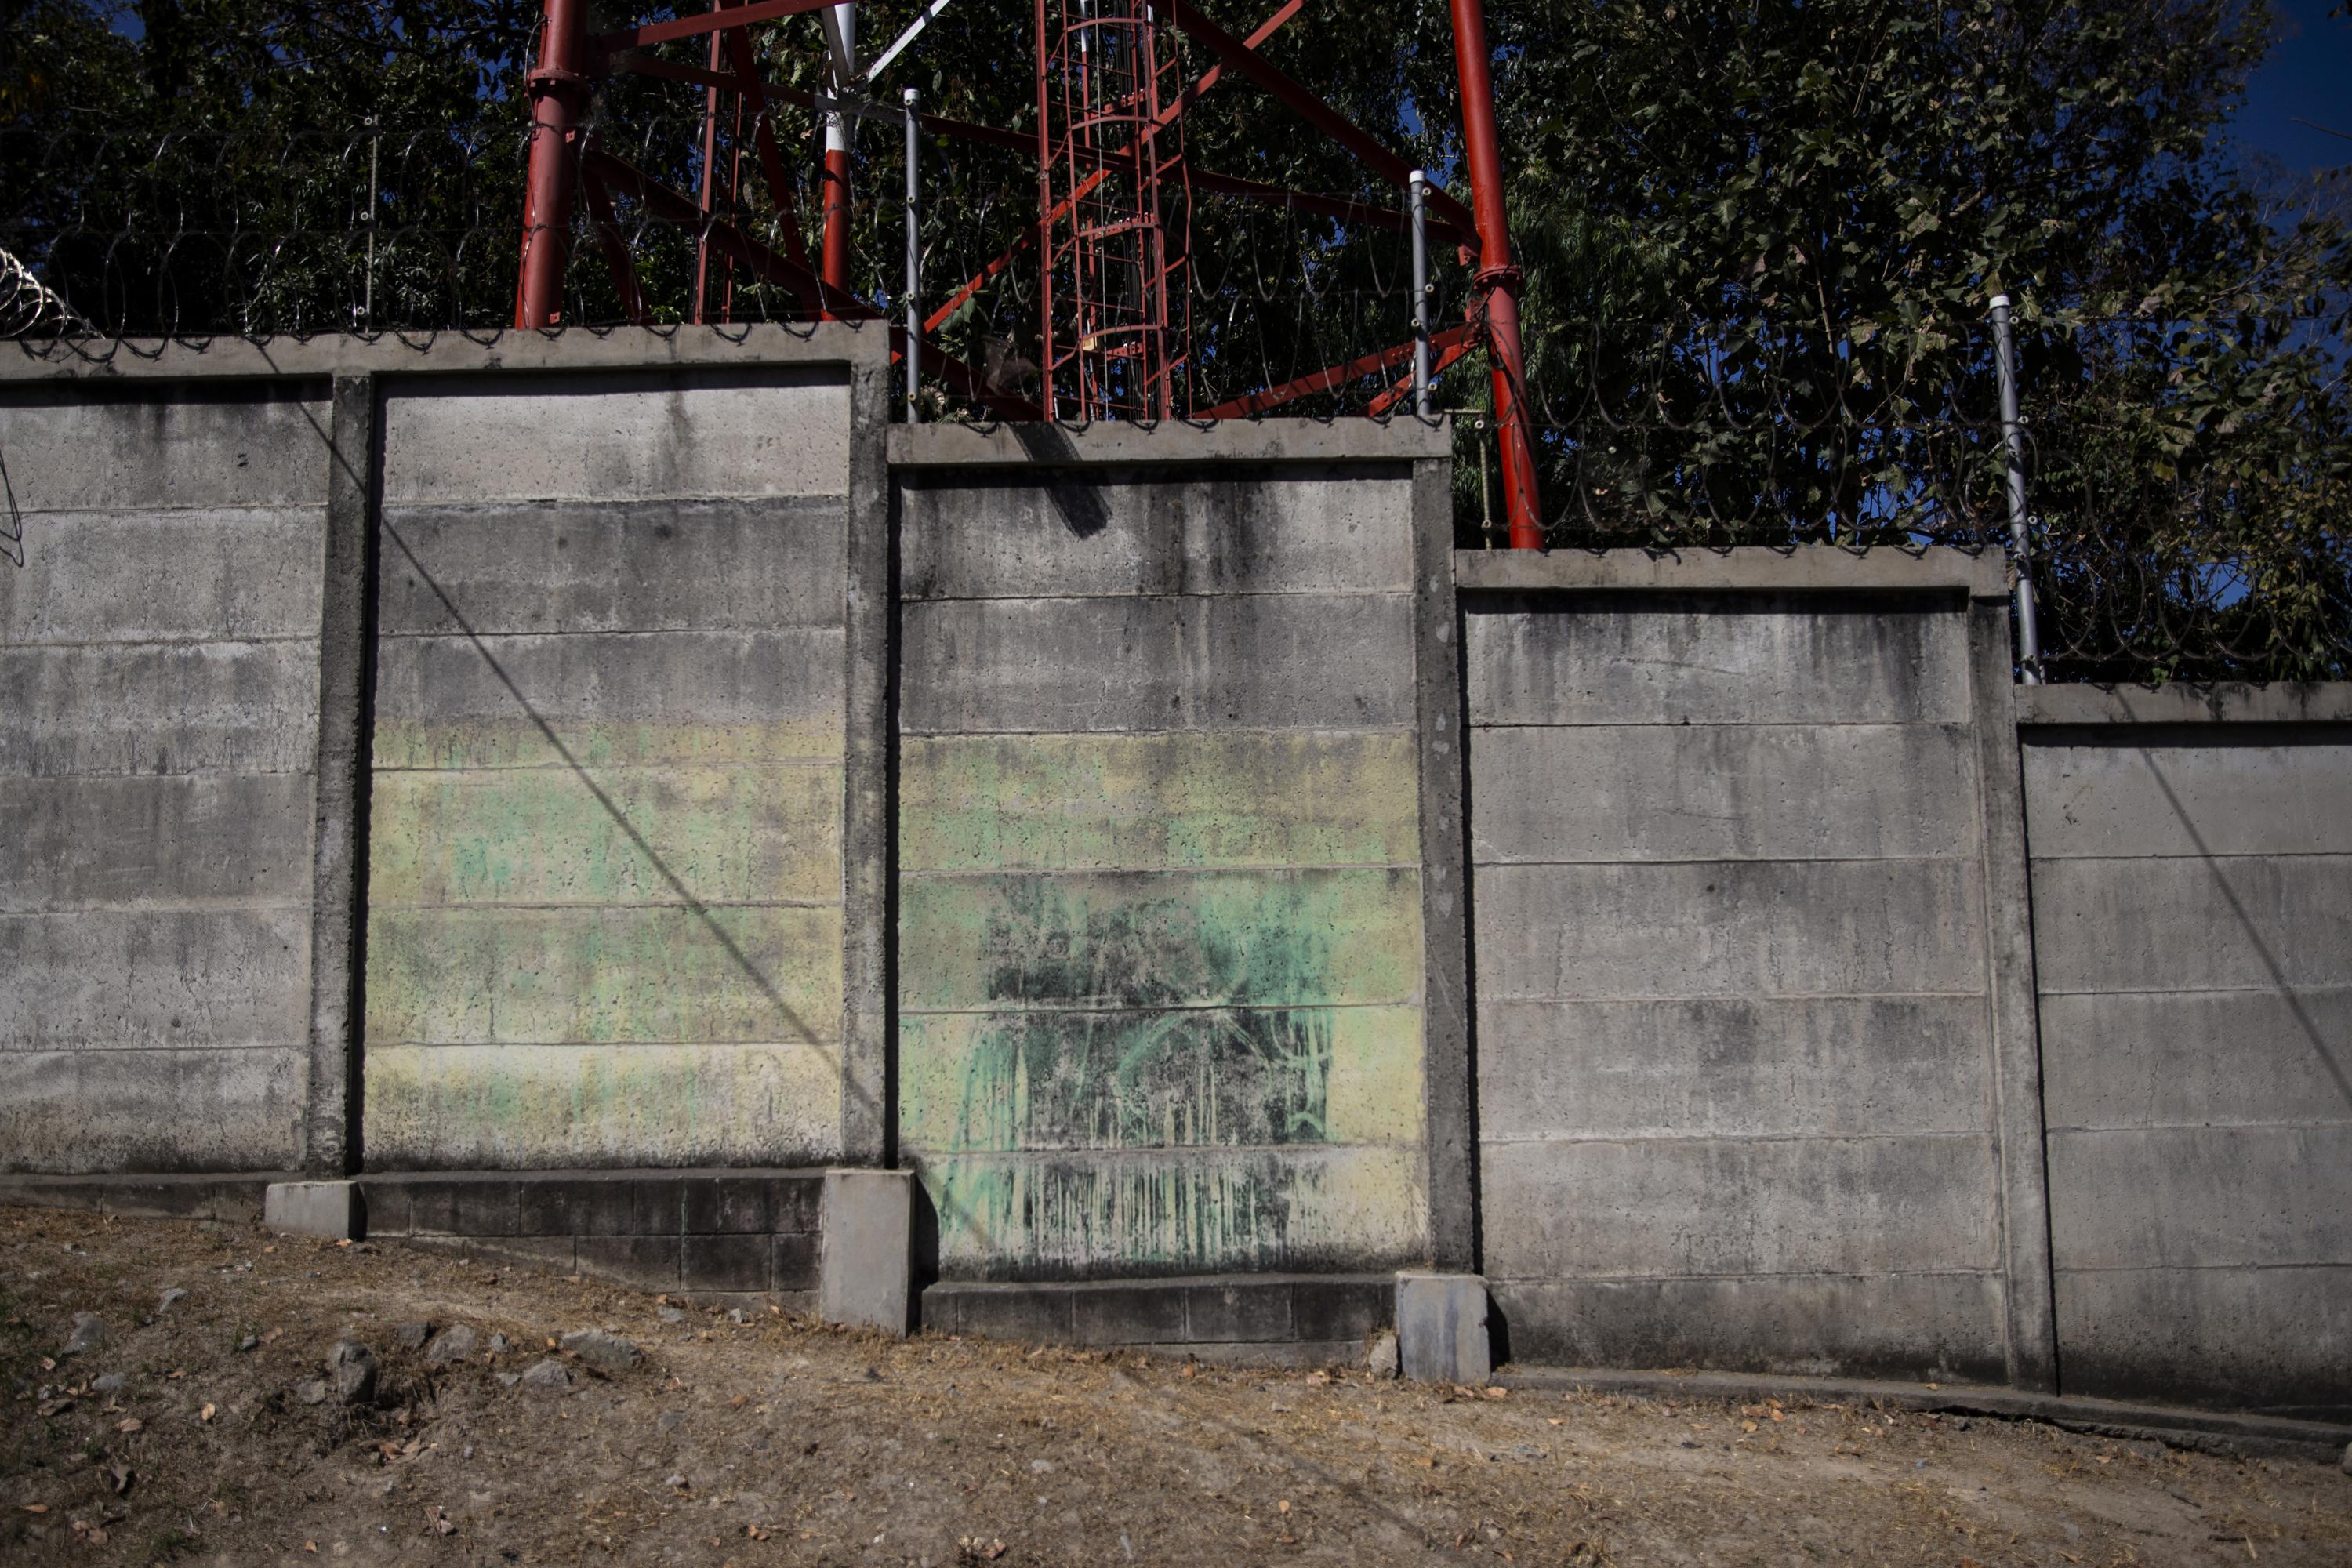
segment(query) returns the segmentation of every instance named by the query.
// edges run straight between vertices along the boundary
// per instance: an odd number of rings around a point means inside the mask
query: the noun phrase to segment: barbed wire
[[[495,333],[511,322],[529,127],[520,114],[279,136],[103,125],[0,128],[0,337],[79,343],[79,353],[123,339],[360,333],[427,344],[437,332]],[[1854,550],[2005,545],[2009,524],[1992,342],[1983,321],[1558,321],[1529,311],[1526,393],[1551,547],[1687,549],[1823,542]],[[2303,472],[2277,431],[2302,418],[2350,451],[2340,375],[2179,440],[2180,367],[2244,336],[2242,323],[2048,318],[2020,324],[2032,567],[2042,605],[2043,661],[2053,679],[2338,679],[2352,666],[2352,474]],[[1400,228],[1186,187],[1170,193],[1166,222],[1188,260],[1186,407],[1202,410],[1410,342],[1412,318],[1410,237]],[[935,302],[985,277],[940,327],[940,339],[998,392],[1034,395],[1038,353],[1034,164],[1010,148],[926,142],[921,174],[925,296]],[[794,292],[720,258],[696,288],[700,224],[675,222],[623,197],[612,214],[653,327],[669,331],[694,321],[808,322]],[[1484,353],[1467,353],[1437,376],[1437,405],[1454,413],[1459,542],[1497,543],[1501,496]],[[854,220],[863,295],[895,314],[901,176],[898,137],[867,135]],[[688,113],[598,111],[595,142],[684,193],[702,174]],[[574,213],[562,319],[567,330],[615,328],[629,317],[590,213]],[[780,249],[788,226],[814,237],[822,216],[811,159],[781,195],[751,178],[714,218]],[[1409,411],[1409,363],[1394,360],[1326,383],[1275,412],[1322,418]],[[1435,246],[1433,327],[1461,324],[1472,295],[1465,264]],[[1397,211],[1397,193],[1369,184],[1326,194],[1375,214]],[[933,417],[986,416],[986,411],[937,386],[926,394]],[[778,135],[814,138],[814,123],[783,110]]]

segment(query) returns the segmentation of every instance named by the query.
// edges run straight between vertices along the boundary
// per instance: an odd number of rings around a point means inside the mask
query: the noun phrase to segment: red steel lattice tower
[[[1051,416],[1074,420],[1172,418],[1187,411],[1190,304],[1182,222],[1170,212],[1189,213],[1181,112],[1184,85],[1176,41],[1149,0],[1035,0],[1039,130],[1040,242],[1045,258],[1042,315],[1044,405]]]

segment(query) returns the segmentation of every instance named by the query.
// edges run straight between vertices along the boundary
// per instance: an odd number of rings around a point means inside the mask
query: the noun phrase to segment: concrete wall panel
[[[2034,869],[2036,953],[2042,992],[2197,991],[2339,984],[2352,978],[2352,856],[2037,860]]]
[[[1544,867],[1482,866],[1478,871],[1476,980],[1484,1001],[1725,995],[1844,995],[1896,993],[1981,993],[1984,984],[1982,877],[1964,862],[1927,861],[1778,861]]]
[[[777,766],[696,764],[668,767],[531,768],[383,773],[373,784],[369,897],[376,907],[491,902],[516,905],[614,905],[696,900],[716,904],[790,901],[839,903],[842,771],[835,765]]]
[[[2172,1403],[2189,1401],[2342,1422],[2352,1414],[2352,1264],[2308,1268],[2142,1269],[2089,1272],[2061,1269],[2056,1278],[2057,1310],[2069,1385],[2084,1392]]]
[[[1035,473],[908,475],[901,479],[901,590],[909,599],[989,598],[1405,591],[1412,584],[1409,490],[1401,466],[1256,469],[1235,465],[1205,479],[1176,470],[1143,477],[1066,472],[1043,480]]]
[[[1980,997],[1715,999],[1667,1002],[1500,1002],[1482,1008],[1479,1064],[1482,1138],[1503,1142],[1568,1133],[1611,1138],[1843,1136],[1964,1132],[1980,1129],[1991,1089]]]
[[[908,1012],[1042,1007],[1287,1006],[1412,1002],[1419,995],[1421,973],[1418,874],[1407,870],[1309,870],[1294,871],[1118,872],[1064,876],[1036,873],[910,879],[900,894],[900,1003]]]
[[[1797,1139],[1552,1140],[1486,1145],[1483,1188],[1489,1212],[1512,1217],[1490,1229],[1486,1268],[1491,1278],[1522,1279],[1702,1275],[1857,1274],[1999,1268],[1998,1223],[1987,1197],[1996,1175],[1990,1139],[1971,1136]]]
[[[0,1172],[68,1174],[166,1171],[216,1172],[293,1170],[301,1158],[299,1126],[308,1062],[299,1044],[286,1047],[33,1051],[0,1049]]]
[[[1970,855],[1976,848],[1972,737],[1960,726],[1791,726],[1696,724],[1685,726],[1528,726],[1484,730],[1477,738],[1477,788],[1473,798],[1472,856],[1481,864],[1690,859],[1842,859]]]
[[[1410,724],[1412,714],[1411,601],[1401,596],[1262,596],[959,601],[909,604],[903,613],[903,666],[922,675],[904,683],[900,722],[908,733],[1069,732],[1229,728],[1395,728]]]
[[[318,509],[257,509],[26,514],[24,565],[0,574],[0,638],[16,645],[91,643],[112,644],[210,639],[248,641],[315,636],[319,626],[321,515]]]
[[[0,971],[10,982],[0,989],[0,1047],[98,1051],[113,1047],[286,1046],[307,1037],[308,909],[261,909],[189,911],[108,909],[60,914],[0,914]]]
[[[45,386],[11,392],[0,408],[8,426],[9,479],[19,507],[29,514],[62,510],[125,510],[150,508],[237,508],[324,504],[328,475],[328,410],[321,384],[185,384],[121,389]]]
[[[846,493],[849,464],[849,397],[841,371],[827,368],[593,373],[540,376],[404,378],[384,401],[383,497],[387,505],[582,500],[593,501]]]
[[[10,695],[0,706],[0,776],[72,776],[201,772],[299,773],[313,766],[316,742],[317,653],[314,641],[257,644],[221,642],[129,647],[0,647],[0,688]]]
[[[1421,1111],[1421,1015],[1410,1006],[1324,1008],[1191,1008],[918,1015],[904,1020],[900,1039],[900,1133],[905,1145],[926,1152],[1198,1147],[1244,1148],[1300,1143],[1412,1143],[1418,1138]]]
[[[1804,597],[1762,595],[1559,595],[1532,598],[1485,595],[1465,615],[1465,658],[1472,724],[1966,723],[1969,717],[1968,657],[1957,595],[1948,608],[1923,608],[1920,598],[1853,595]]]
[[[901,872],[1247,868],[1311,865],[1419,865],[1412,738],[1403,734],[1236,731],[1179,734],[909,737],[901,747]]]
[[[404,637],[383,639],[379,647],[374,758],[377,768],[491,768],[522,766],[836,760],[842,755],[842,633],[822,628],[763,634],[667,632],[635,637]]]
[[[2352,736],[2336,726],[2301,726],[2294,731],[2250,725],[2251,739],[2221,733],[2184,742],[2176,730],[2163,744],[2134,744],[2127,735],[2107,743],[2028,742],[2024,768],[2036,859],[2352,853]]]
[[[842,540],[845,502],[838,494],[743,500],[653,500],[622,504],[579,502],[391,509],[386,514],[380,632],[386,636],[470,632],[479,635],[672,630],[755,631],[791,626],[839,626],[844,619],[845,561]]]
[[[0,842],[9,848],[0,859],[0,912],[25,912],[120,906],[263,905],[288,908],[307,906],[311,888],[310,845],[315,795],[308,774],[180,774],[72,778],[21,778],[0,784]]]
[[[2055,1261],[2060,1270],[2332,1265],[2352,1259],[2352,1121],[2339,1108],[2334,1125],[2117,1129],[2095,1131],[2054,1131],[2048,1142]]]
[[[2046,995],[2042,1000],[2046,1111],[2051,1129],[2187,1126],[2352,1121],[2352,986],[2278,991],[2168,992]]]
[[[1757,1370],[1785,1375],[1881,1375],[1913,1381],[2000,1383],[2004,1375],[2001,1283],[1996,1275],[1975,1272],[1761,1278],[1533,1281],[1499,1279],[1491,1285],[1513,1358],[1532,1364]]]
[[[836,1039],[841,1004],[840,908],[603,906],[529,909],[491,906],[371,910],[368,931],[367,1037],[371,1050],[387,1044],[742,1043]]]
[[[2029,731],[2022,752],[2030,824],[2058,1329],[2068,1388],[2086,1393],[2258,1406],[2341,1418],[2352,1412],[2352,1312],[2342,1304],[2352,1268],[2352,852],[2346,764],[2352,752],[2340,724],[2185,722],[2197,714],[2174,703],[2174,722]]]
[[[787,1166],[822,1163],[840,1157],[840,1062],[835,1047],[790,1044],[565,1044],[520,1047],[372,1045],[365,1062],[371,1166],[380,1169],[530,1169],[654,1166]]]
[[[920,1177],[939,1215],[941,1277],[961,1279],[1169,1276],[1234,1271],[1370,1271],[1410,1263],[1423,1253],[1425,1169],[1417,1147],[1303,1147],[1247,1151],[1179,1149],[1097,1152],[1082,1158],[1008,1154],[962,1154],[922,1162]]]

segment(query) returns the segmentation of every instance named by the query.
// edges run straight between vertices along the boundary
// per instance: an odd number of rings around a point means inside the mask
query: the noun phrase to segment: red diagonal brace
[[[1224,68],[1221,63],[1210,68],[1198,79],[1181,92],[1171,105],[1162,110],[1156,122],[1160,129],[1168,126],[1217,83]],[[1304,0],[1287,0],[1285,4],[1243,42],[1243,47],[1254,50],[1261,47],[1303,8]]]
[[[1167,0],[1172,18],[1206,47],[1354,154],[1382,177],[1402,189],[1409,184],[1410,168],[1402,159],[1299,83],[1263,58],[1251,47],[1217,26],[1185,0]],[[1465,232],[1476,227],[1471,211],[1445,193],[1433,187],[1427,196],[1429,208]]]
[[[787,254],[795,265],[807,268],[808,261],[803,237],[793,205],[791,185],[767,112],[757,75],[756,59],[747,27],[730,28],[724,36],[739,91],[762,100],[754,118],[754,136],[759,161],[780,221]],[[803,300],[803,307],[814,309],[814,300]]]
[[[1474,331],[1456,335],[1443,333],[1433,335],[1432,378],[1478,347],[1478,337]],[[1381,417],[1414,393],[1413,378],[1409,375],[1376,396],[1366,407],[1367,417]],[[1440,351],[1433,347],[1439,340],[1450,335],[1454,338]]]
[[[754,0],[754,3],[699,16],[653,24],[598,36],[593,41],[597,49],[607,56],[627,50],[645,48],[664,42],[822,9],[835,0]]]
[[[1410,342],[1297,378],[1278,386],[1236,398],[1205,410],[1196,410],[1190,417],[1200,420],[1216,420],[1252,416],[1297,399],[1345,385],[1350,382],[1391,369],[1412,356],[1415,345]],[[1473,339],[1478,331],[1475,323],[1465,323],[1431,336],[1433,351]]]
[[[843,290],[825,286],[814,275],[721,220],[708,219],[696,203],[610,154],[595,149],[583,154],[583,164],[606,184],[644,203],[658,217],[685,226],[707,230],[713,246],[740,260],[759,274],[804,298],[814,297],[834,315],[849,320],[876,320],[881,313]]]

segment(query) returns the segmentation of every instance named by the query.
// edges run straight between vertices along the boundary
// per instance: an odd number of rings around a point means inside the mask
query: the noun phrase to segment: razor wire
[[[26,342],[354,332],[426,342],[435,332],[496,333],[511,323],[530,127],[519,110],[468,120],[268,136],[204,129],[1,128],[0,335]],[[1998,547],[2007,533],[1993,350],[1985,323],[1956,317],[1880,322],[1688,317],[1640,322],[1555,321],[1529,313],[1526,395],[1551,547],[1680,550],[1817,543],[1852,550]],[[2343,679],[2352,664],[2352,442],[2341,375],[2315,380],[2281,408],[2174,445],[2177,370],[2241,330],[2231,323],[2050,318],[2020,325],[2032,555],[2051,679]],[[1187,258],[1185,406],[1201,411],[1412,342],[1410,238],[1400,228],[1175,184],[1165,220]],[[1035,168],[1009,148],[927,140],[922,155],[921,262],[933,339],[993,392],[1034,399],[1041,354]],[[717,254],[698,278],[707,226],[724,224],[779,251],[794,226],[813,248],[822,212],[811,158],[782,194],[756,177],[741,127],[721,139],[744,173],[703,224],[670,222],[621,197],[612,225],[654,327],[809,320],[793,291]],[[1437,374],[1437,406],[1453,414],[1457,543],[1499,543],[1501,495],[1484,353],[1469,352]],[[616,98],[590,118],[593,142],[689,196],[701,189],[698,99]],[[898,140],[868,132],[855,193],[856,291],[897,311]],[[562,323],[598,331],[627,321],[604,235],[582,202],[572,216]],[[1410,414],[1409,359],[1339,375],[1271,411],[1289,418]],[[2341,460],[2326,472],[2294,472],[2292,453],[2264,468],[2270,431],[2292,415],[2336,430]],[[1434,328],[1463,325],[1471,271],[1452,246],[1436,246]],[[1322,193],[1376,214],[1403,211],[1402,194],[1370,182]],[[985,410],[931,384],[926,417],[989,417]],[[788,146],[814,142],[808,111],[780,107],[772,121]]]

